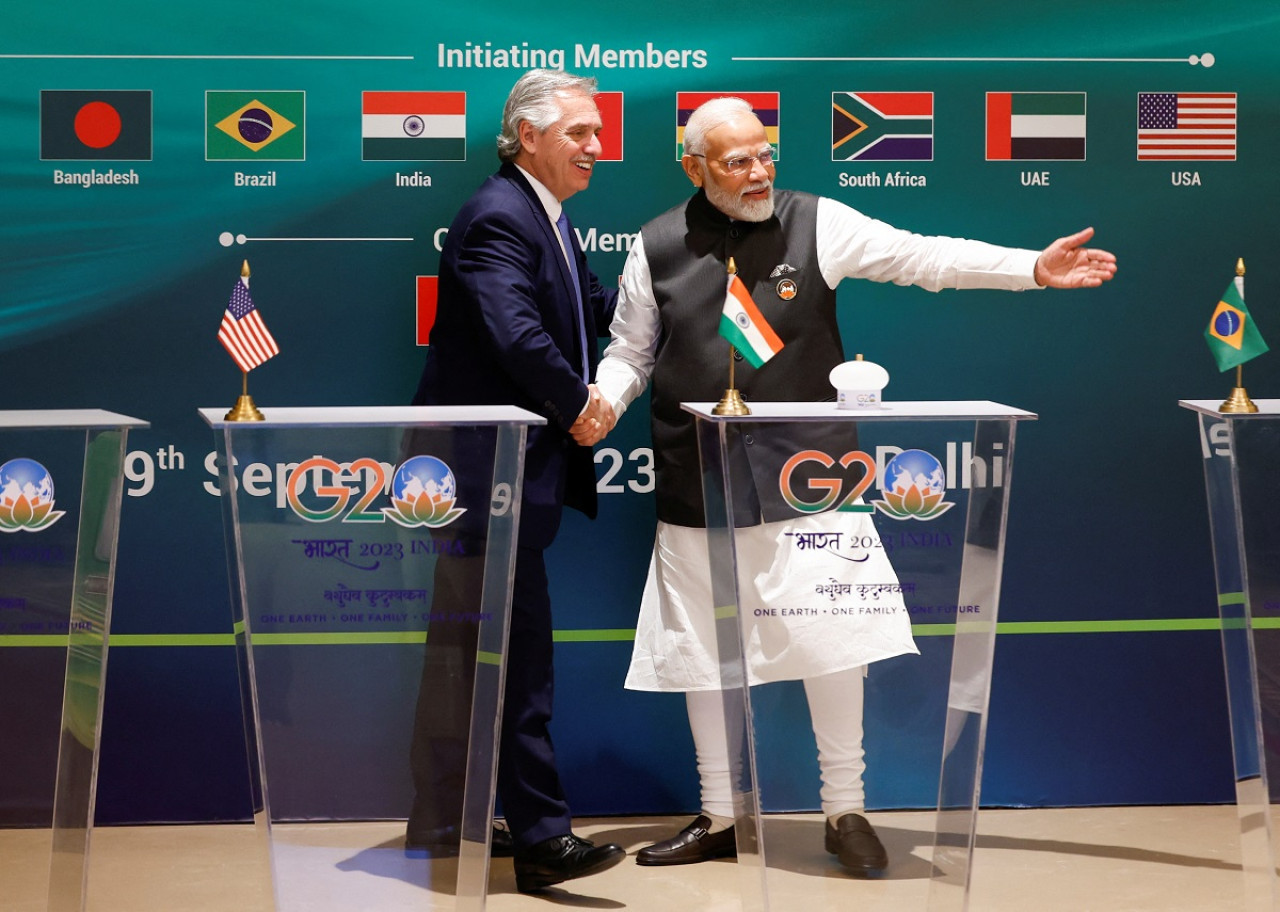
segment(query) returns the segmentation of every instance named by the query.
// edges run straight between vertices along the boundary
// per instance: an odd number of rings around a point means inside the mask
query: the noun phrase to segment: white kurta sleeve
[[[645,390],[654,367],[661,326],[657,304],[652,288],[650,272],[641,237],[637,237],[626,261],[619,286],[619,295],[614,317],[610,328],[611,340],[597,369],[597,386],[620,419],[627,406]]]
[[[828,287],[835,288],[843,278],[859,278],[902,285],[916,285],[931,291],[947,288],[978,288],[1020,290],[1039,288],[1033,274],[1040,251],[1002,247],[974,240],[918,235],[873,219],[838,201],[821,197],[817,209],[817,257]]]

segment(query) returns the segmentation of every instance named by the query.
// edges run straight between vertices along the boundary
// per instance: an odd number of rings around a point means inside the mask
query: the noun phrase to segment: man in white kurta
[[[765,129],[742,99],[722,98],[706,103],[690,117],[684,132],[684,170],[698,191],[688,200],[644,226],[626,261],[610,343],[597,373],[598,388],[618,416],[652,381],[653,431],[659,523],[626,686],[631,689],[686,692],[702,790],[702,813],[677,835],[640,851],[637,862],[650,865],[683,864],[734,854],[733,807],[693,419],[679,410],[679,401],[713,401],[727,384],[725,347],[717,332],[728,258],[735,257],[738,273],[785,347],[760,369],[739,366],[737,386],[750,401],[831,399],[827,373],[845,357],[834,315],[835,287],[846,277],[938,289],[951,288],[1025,289],[1095,287],[1115,273],[1114,255],[1082,246],[1092,235],[1092,228],[1058,240],[1042,252],[998,247],[976,241],[915,235],[876,221],[835,200],[773,189],[775,170]],[[887,865],[887,855],[863,811],[862,679],[867,663],[915,651],[905,608],[883,549],[870,549],[871,559],[857,565],[861,580],[878,584],[877,597],[896,610],[838,624],[803,621],[756,620],[756,607],[777,607],[815,596],[788,584],[806,569],[786,539],[799,533],[839,531],[865,541],[878,540],[869,515],[855,513],[780,516],[762,504],[754,525],[736,532],[747,667],[751,682],[803,679],[818,747],[826,849],[854,873],[876,872]],[[581,443],[595,442],[608,428],[583,424],[574,432]]]

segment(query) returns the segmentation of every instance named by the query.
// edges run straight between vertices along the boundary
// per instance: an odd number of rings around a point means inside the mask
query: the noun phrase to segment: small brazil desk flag
[[[247,372],[279,353],[279,348],[254,305],[249,292],[249,267],[246,259],[242,268],[241,275],[233,289],[218,332],[218,338],[241,370]]]
[[[1205,331],[1204,336],[1221,372],[1237,366],[1267,351],[1267,346],[1245,304],[1243,293],[1243,277],[1238,276],[1229,285],[1221,297]]]
[[[745,286],[735,273],[731,273],[728,278],[726,299],[719,326],[719,333],[741,352],[746,360],[754,367],[759,368],[783,348],[783,344],[756,306]]]

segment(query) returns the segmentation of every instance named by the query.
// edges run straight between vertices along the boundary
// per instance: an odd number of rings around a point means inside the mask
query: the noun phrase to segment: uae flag
[[[1006,160],[1084,160],[1086,135],[1086,93],[1076,92],[1032,93],[990,92],[986,94],[987,104],[986,160]]]
[[[363,161],[464,161],[466,157],[466,93],[459,91],[364,91],[362,95],[362,137]]]

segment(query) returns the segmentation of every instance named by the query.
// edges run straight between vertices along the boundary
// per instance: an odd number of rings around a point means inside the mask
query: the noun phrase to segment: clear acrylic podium
[[[1211,531],[1235,771],[1246,909],[1250,912],[1280,910],[1280,880],[1276,877],[1280,860],[1275,813],[1280,796],[1280,513],[1275,506],[1280,497],[1280,399],[1256,400],[1258,413],[1221,413],[1218,400],[1182,400],[1178,404],[1197,413]]]
[[[814,901],[812,877],[821,877],[829,908],[864,908],[867,887],[824,852],[824,817],[787,812],[816,807],[819,787],[813,740],[800,681],[751,685],[748,671],[760,626],[776,619],[749,617],[738,606],[761,603],[759,568],[743,564],[741,528],[771,517],[765,504],[780,497],[796,517],[831,509],[851,516],[873,514],[876,535],[788,533],[786,548],[829,557],[832,568],[864,560],[867,548],[885,548],[897,579],[849,583],[834,569],[828,583],[820,563],[817,580],[796,578],[797,591],[818,624],[848,611],[877,611],[877,600],[900,594],[921,652],[872,663],[865,682],[868,806],[937,808],[929,861],[912,857],[911,835],[877,827],[891,855],[884,877],[921,880],[919,907],[935,912],[967,910],[995,637],[1016,424],[1037,415],[997,403],[977,402],[893,402],[876,409],[839,409],[835,403],[749,402],[749,416],[716,416],[711,403],[684,403],[697,421],[718,647],[734,793],[742,908],[748,912],[798,909]]]
[[[199,410],[215,432],[235,625],[239,649],[256,830],[278,910],[449,910],[479,912],[485,908],[507,632],[527,428],[544,420],[517,407],[271,408],[262,421],[227,422],[222,409]],[[432,807],[432,838],[424,845],[406,845],[405,820],[417,800]],[[410,754],[427,758],[431,788],[414,790]]]
[[[145,421],[97,409],[0,411],[0,532],[0,619],[0,692],[14,699],[0,699],[0,773],[3,777],[5,817],[23,826],[50,827],[48,875],[3,886],[3,904],[62,912],[79,912],[86,906],[102,712],[127,432],[149,426]]]

